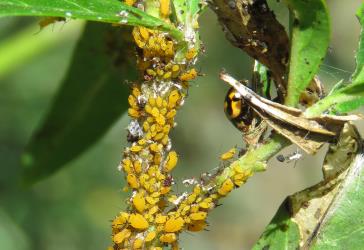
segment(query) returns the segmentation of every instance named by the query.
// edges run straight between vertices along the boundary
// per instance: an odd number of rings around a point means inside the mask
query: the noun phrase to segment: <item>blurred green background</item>
[[[21,186],[19,178],[20,172],[19,156],[34,130],[39,126],[61,82],[83,23],[76,21],[50,26],[37,35],[36,18],[1,18],[0,23],[0,46],[26,28],[25,36],[29,39],[23,46],[29,46],[29,58],[21,64],[17,63],[5,74],[0,71],[0,249],[17,250],[45,249],[49,250],[78,249],[104,249],[110,244],[110,221],[125,205],[126,195],[120,190],[124,186],[123,175],[116,170],[125,142],[128,117],[124,116],[118,120],[101,140],[88,151],[51,177],[27,189]],[[249,79],[252,61],[243,52],[233,47],[226,41],[214,14],[209,9],[201,18],[201,37],[207,52],[201,56],[198,66],[206,76],[198,78],[192,86],[186,103],[178,115],[178,125],[173,133],[174,146],[181,156],[179,165],[176,171],[177,191],[183,191],[182,180],[212,169],[217,166],[219,155],[235,145],[241,145],[241,135],[226,119],[223,110],[223,100],[228,87],[217,78],[222,67],[237,78]],[[224,199],[223,204],[214,210],[209,218],[209,231],[182,234],[182,246],[186,249],[249,249],[257,239],[285,197],[319,181],[321,177],[320,166],[324,149],[319,157],[306,156],[296,163],[283,164],[271,159],[268,170],[251,178],[247,184]],[[359,25],[355,17],[355,12],[362,0],[332,0],[328,2],[332,17],[332,41],[328,55],[319,75],[325,84],[330,85],[343,78],[348,79],[354,68],[354,57],[359,31]],[[287,11],[279,4],[271,2],[281,22],[286,22]],[[292,154],[297,148],[292,145],[283,152]],[[39,43],[50,38],[49,46]],[[17,62],[12,56],[11,62]]]

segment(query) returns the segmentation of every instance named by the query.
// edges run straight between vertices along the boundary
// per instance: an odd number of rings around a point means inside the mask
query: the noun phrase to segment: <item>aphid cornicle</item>
[[[230,88],[228,92],[227,93],[224,104],[224,110],[227,117],[232,123],[235,127],[244,133],[248,132],[252,123],[253,119],[253,112],[250,106],[245,102],[240,93],[235,90],[234,88]]]

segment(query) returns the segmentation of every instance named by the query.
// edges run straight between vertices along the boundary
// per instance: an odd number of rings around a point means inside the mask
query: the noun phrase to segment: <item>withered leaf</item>
[[[242,96],[245,100],[262,119],[275,130],[287,138],[300,147],[306,152],[313,155],[322,145],[338,136],[344,124],[349,121],[361,119],[361,117],[357,115],[343,116],[333,116],[323,115],[318,117],[308,118],[304,117],[303,112],[298,109],[273,102],[258,95],[254,92],[229,75],[221,72],[220,78],[235,88]]]
[[[289,56],[289,39],[284,27],[276,19],[274,13],[270,10],[266,0],[253,1],[239,0],[212,0],[212,10],[215,11],[229,41],[235,46],[243,50],[252,57],[268,67],[272,72],[278,91],[279,96],[283,98],[286,92],[286,78],[287,64]]]

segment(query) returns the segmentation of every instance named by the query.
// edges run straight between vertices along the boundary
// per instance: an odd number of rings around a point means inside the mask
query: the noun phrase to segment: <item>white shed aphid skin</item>
[[[187,198],[188,194],[187,192],[183,192],[185,193],[181,193],[183,194],[181,195],[174,201],[173,202],[174,205],[177,206],[185,199]]]
[[[294,161],[294,168],[296,165],[298,160],[302,159],[303,155],[298,148],[292,153],[287,155],[283,155],[281,154],[276,157],[277,161],[282,162],[289,163]]]
[[[198,181],[194,178],[190,178],[192,179],[186,179],[181,182],[187,187],[193,185],[198,184]]]

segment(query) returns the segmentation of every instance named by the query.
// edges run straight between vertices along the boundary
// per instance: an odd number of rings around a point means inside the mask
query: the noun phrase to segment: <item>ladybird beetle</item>
[[[254,114],[250,106],[245,102],[240,93],[235,90],[234,88],[230,88],[228,92],[227,93],[224,104],[224,110],[227,117],[232,123],[235,127],[244,133],[248,132],[252,123],[254,116]]]

